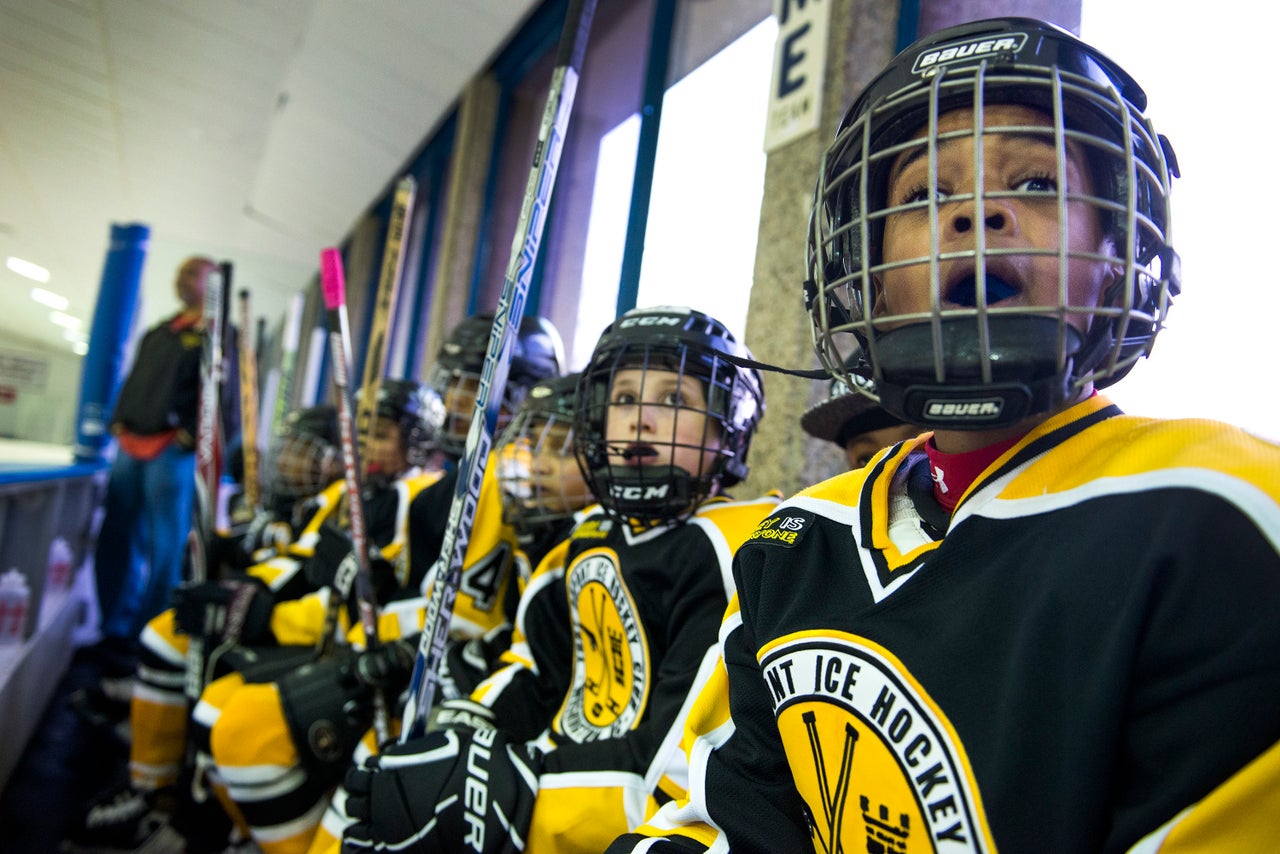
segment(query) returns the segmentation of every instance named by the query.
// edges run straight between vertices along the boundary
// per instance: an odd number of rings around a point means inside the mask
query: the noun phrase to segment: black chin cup
[[[607,493],[598,497],[601,504],[618,518],[636,520],[666,521],[680,518],[687,514],[699,497],[693,476],[682,468],[669,465],[647,465],[643,466],[610,466],[598,472]]]
[[[990,315],[985,319],[989,335],[991,382],[983,382],[978,320],[974,318],[949,318],[941,321],[942,363],[946,374],[940,382],[935,372],[933,326],[928,323],[913,323],[876,336],[876,362],[883,376],[876,384],[882,408],[908,422],[932,429],[961,430],[987,430],[1010,426],[1031,415],[1052,411],[1066,402],[1073,359],[1084,343],[1078,330],[1051,317],[1027,315]],[[1065,330],[1065,359],[1061,358],[1059,347],[1060,330]]]

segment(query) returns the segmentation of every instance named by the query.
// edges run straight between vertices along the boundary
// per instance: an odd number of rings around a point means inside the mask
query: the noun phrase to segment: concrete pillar
[[[805,277],[806,234],[819,160],[845,109],[857,93],[892,56],[896,35],[898,4],[892,0],[832,0],[831,25],[820,128],[771,153],[767,161],[753,284],[745,334],[747,344],[759,361],[791,368],[816,368],[808,315],[804,310],[802,284]],[[750,477],[734,491],[742,497],[775,487],[787,495],[845,469],[844,458],[831,444],[810,439],[798,426],[801,413],[827,396],[828,383],[768,373],[764,377],[768,407],[749,456]]]

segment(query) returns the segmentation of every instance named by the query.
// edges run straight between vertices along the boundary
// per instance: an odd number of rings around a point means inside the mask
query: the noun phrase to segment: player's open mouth
[[[976,273],[970,273],[961,277],[946,289],[945,301],[961,307],[971,308],[978,306],[978,281]],[[1022,291],[1016,284],[991,271],[987,271],[985,279],[986,305],[992,305],[1017,295]]]
[[[658,452],[651,445],[640,443],[632,443],[621,447],[615,446],[612,450],[613,454],[620,457],[623,465],[640,467],[658,456]]]

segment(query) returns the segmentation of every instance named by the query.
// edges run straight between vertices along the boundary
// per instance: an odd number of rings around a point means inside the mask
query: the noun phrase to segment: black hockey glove
[[[355,748],[372,721],[373,691],[356,674],[356,655],[349,648],[339,647],[333,657],[307,663],[287,673],[276,681],[283,714],[301,763],[323,788],[339,783]]]
[[[304,575],[315,590],[332,585],[339,566],[352,552],[353,545],[348,532],[326,521],[320,528],[312,556],[304,564]]]
[[[350,854],[393,849],[400,852],[454,852],[465,850],[491,854],[512,854],[523,850],[538,790],[540,755],[522,743],[511,743],[500,731],[445,730],[427,734],[423,738],[389,747],[384,753],[367,759],[364,767],[348,769],[346,780],[348,814],[358,822],[346,829],[342,850]]]
[[[372,649],[358,653],[353,666],[354,674],[359,681],[372,687],[400,691],[406,687],[415,662],[416,644],[404,639],[381,642]]]
[[[258,644],[271,640],[270,622],[274,601],[269,588],[259,579],[249,576],[240,578],[182,584],[173,590],[172,596],[175,624],[178,630],[190,636],[202,636],[217,643],[226,642],[249,644]]]

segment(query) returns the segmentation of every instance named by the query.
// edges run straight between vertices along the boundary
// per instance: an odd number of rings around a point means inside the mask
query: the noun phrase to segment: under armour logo
[[[931,475],[933,480],[942,494],[947,494],[949,490],[944,480],[945,474],[940,466],[934,466]]]

